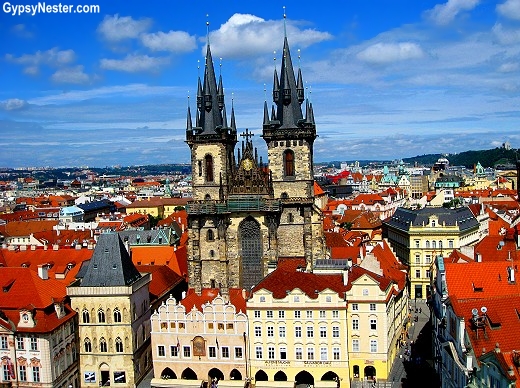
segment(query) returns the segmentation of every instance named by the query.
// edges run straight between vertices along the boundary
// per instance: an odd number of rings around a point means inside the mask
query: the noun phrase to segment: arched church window
[[[294,217],[292,213],[289,213],[287,218],[288,222],[289,223],[293,223],[294,221]]]
[[[82,312],[83,323],[90,323],[90,317],[89,313],[87,309],[84,309]]]
[[[100,308],[98,311],[98,322],[100,323],[104,323],[105,321],[105,315],[104,311]]]
[[[107,352],[107,343],[104,337],[102,337],[99,342],[100,353],[101,352]]]
[[[289,195],[285,192],[284,192],[281,194],[281,198],[284,199],[290,198],[289,197]]]
[[[206,175],[205,175],[207,183],[208,182],[212,182],[214,181],[213,164],[213,157],[210,155],[206,155],[205,158],[205,171]]]
[[[86,353],[90,353],[92,350],[92,345],[90,340],[87,336],[84,341],[84,349]]]
[[[207,240],[209,241],[213,241],[214,239],[214,234],[213,230],[209,229],[207,232]]]
[[[284,153],[284,175],[287,176],[293,176],[295,175],[294,162],[294,152],[291,150],[286,150]]]
[[[120,337],[117,337],[115,341],[116,352],[121,353],[123,352],[123,345],[122,341]]]
[[[122,321],[121,313],[119,309],[117,308],[115,308],[113,313],[114,317],[114,322],[118,323]]]
[[[202,176],[202,162],[200,159],[198,162],[198,170],[199,176]]]

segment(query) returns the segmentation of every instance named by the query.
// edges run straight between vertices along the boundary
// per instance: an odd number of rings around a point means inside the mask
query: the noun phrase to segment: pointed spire
[[[271,119],[272,121],[276,120],[276,114],[275,107],[273,104],[271,114]]]
[[[201,80],[199,75],[198,79],[197,98],[197,109],[202,109],[203,95],[202,89],[202,85]]]
[[[269,115],[267,103],[268,102],[264,101],[264,112],[263,125],[268,125],[270,120],[269,119]]]
[[[284,37],[287,37],[286,22],[286,17],[285,6],[283,6],[283,11],[284,27]]]
[[[222,114],[223,124],[223,128],[228,128],[227,121],[227,115],[225,105],[223,105]]]
[[[224,107],[224,90],[222,80],[221,67],[222,69],[222,58],[220,58],[220,70],[219,81],[217,89],[217,96],[218,106],[221,111]]]
[[[274,72],[273,89],[273,101],[278,104],[279,100],[280,86],[278,76],[276,68]]]
[[[298,102],[301,104],[304,100],[304,87],[302,77],[301,68],[298,69],[297,84],[297,90]]]
[[[312,102],[310,102],[309,107],[309,122],[313,124],[315,124],[314,114],[313,111],[313,107]]]
[[[232,104],[231,119],[231,123],[230,127],[232,130],[232,131],[236,133],[236,125],[234,109],[234,97],[232,97]]]
[[[190,108],[189,99],[189,95],[188,97],[188,101],[187,118],[187,126],[186,130],[189,131],[191,131],[193,129],[192,122],[191,112]]]

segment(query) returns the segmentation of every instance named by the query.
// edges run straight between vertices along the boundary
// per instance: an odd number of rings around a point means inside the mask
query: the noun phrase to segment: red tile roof
[[[317,182],[314,182],[314,195],[316,196],[320,196],[326,194]]]
[[[180,276],[184,277],[187,273],[187,255],[185,246],[181,246],[176,248],[172,246],[131,246],[131,255],[134,265],[165,265],[167,266]]]
[[[474,249],[475,255],[480,254],[482,258],[482,261],[504,261],[510,259],[517,263],[520,258],[520,254],[516,249],[516,243],[513,239],[509,239],[504,236],[499,235],[497,236],[485,236],[480,242],[476,244]]]
[[[2,230],[0,230],[0,233],[4,232],[4,235],[9,237],[28,236],[33,233],[44,231],[53,230],[53,227],[57,225],[59,221],[51,220],[33,220],[31,221],[14,221],[2,226]]]
[[[144,272],[152,274],[149,289],[150,294],[153,296],[154,300],[156,300],[160,298],[169,292],[175,287],[182,282],[183,282],[184,278],[177,274],[171,269],[165,265],[137,265],[136,267],[139,272]]]

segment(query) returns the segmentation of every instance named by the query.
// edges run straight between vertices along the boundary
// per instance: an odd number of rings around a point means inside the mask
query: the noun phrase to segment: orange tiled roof
[[[187,273],[187,266],[186,247],[179,247],[176,249],[172,246],[131,246],[131,255],[134,265],[165,265],[167,266],[180,276],[185,276]]]
[[[325,194],[325,193],[318,183],[315,180],[314,182],[314,195],[316,196],[320,196]]]
[[[37,232],[52,230],[54,226],[58,225],[58,220],[33,220],[29,221],[16,221],[10,222],[4,226],[4,234],[9,237],[28,236]]]
[[[215,288],[205,288],[201,290],[201,295],[197,295],[194,290],[195,289],[190,288],[187,293],[186,297],[180,302],[186,309],[186,311],[190,311],[195,306],[200,312],[202,309],[202,305],[212,301],[219,295],[219,289]],[[237,313],[240,312],[246,313],[246,300],[248,296],[244,289],[232,288],[228,290],[230,304],[234,305]]]
[[[175,273],[172,269],[165,265],[137,265],[136,267],[139,272],[144,272],[152,274],[151,279],[149,290],[155,300],[159,299],[170,291],[176,286],[184,280],[184,278]]]

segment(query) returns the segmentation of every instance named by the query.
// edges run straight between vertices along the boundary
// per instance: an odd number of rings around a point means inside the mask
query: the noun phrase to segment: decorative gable
[[[18,324],[18,328],[33,328],[37,325],[34,319],[34,310],[25,308],[19,311],[20,317],[19,323]]]

